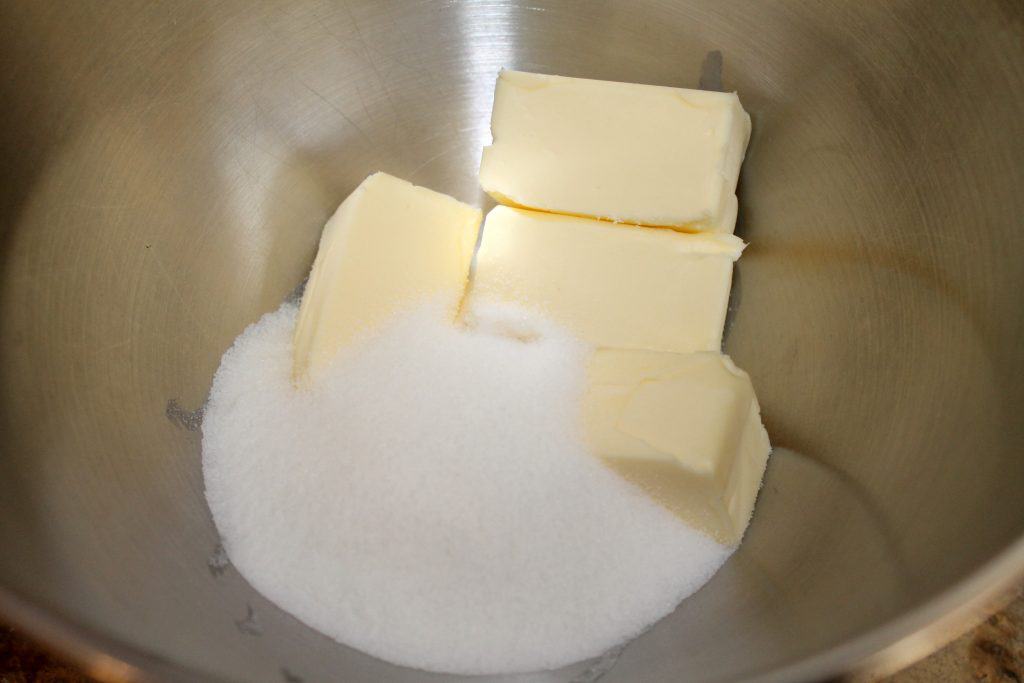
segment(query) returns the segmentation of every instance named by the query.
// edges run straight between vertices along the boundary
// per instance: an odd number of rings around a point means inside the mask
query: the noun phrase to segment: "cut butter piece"
[[[597,220],[497,206],[487,216],[466,309],[472,314],[475,301],[492,300],[511,302],[537,310],[592,345],[680,352],[720,350],[734,264],[745,244],[733,235],[695,235],[654,228],[619,225]]]
[[[337,353],[361,334],[370,331],[395,313],[425,299],[439,301],[453,319],[463,297],[481,220],[481,211],[445,195],[379,172],[365,179],[340,206],[325,226],[301,305],[294,338],[293,376],[297,382],[322,370]]]
[[[588,368],[588,387],[583,404],[583,422],[589,447],[619,475],[637,485],[680,518],[724,544],[738,544],[750,520],[771,447],[760,417],[760,411],[749,377],[726,356],[716,353],[675,354],[602,348],[594,353]]]
[[[736,184],[750,134],[750,120],[736,94],[554,76],[503,70],[497,79],[491,123],[493,144],[484,149],[480,169],[480,185],[499,202],[509,205],[645,225],[674,227],[683,230],[733,233],[737,213]]]

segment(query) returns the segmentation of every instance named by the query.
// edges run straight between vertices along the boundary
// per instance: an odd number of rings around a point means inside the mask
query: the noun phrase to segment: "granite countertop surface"
[[[932,655],[891,676],[875,680],[879,683],[932,683],[941,681],[995,683],[1024,683],[1024,595],[1019,594],[1013,602]],[[68,663],[48,653],[14,629],[0,625],[0,683],[96,683]]]
[[[929,683],[937,681],[977,681],[987,683],[1024,683],[1024,588],[1008,605],[938,651],[898,673],[883,680],[887,683]]]

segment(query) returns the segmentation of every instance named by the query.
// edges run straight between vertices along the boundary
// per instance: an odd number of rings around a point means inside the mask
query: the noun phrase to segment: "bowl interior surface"
[[[497,72],[502,66],[574,76],[737,91],[754,122],[741,182],[739,235],[751,244],[737,267],[726,349],[754,380],[775,448],[752,526],[741,549],[709,585],[621,653],[602,681],[714,681],[830,674],[849,667],[902,634],[885,625],[930,603],[1008,550],[1024,531],[1024,355],[1022,351],[1024,96],[1021,5],[1009,2],[723,2],[371,1],[109,3],[90,0],[73,3],[4,3],[0,8],[0,94],[0,454],[0,603],[64,647],[96,647],[169,680],[306,681],[440,681],[452,678],[390,666],[315,633],[259,596],[224,562],[202,492],[199,413],[221,355],[246,325],[279,305],[307,274],[325,218],[367,174],[379,170],[485,205],[475,179]],[[501,681],[592,681],[612,660]],[[995,572],[1003,578],[1022,565],[1019,548]]]

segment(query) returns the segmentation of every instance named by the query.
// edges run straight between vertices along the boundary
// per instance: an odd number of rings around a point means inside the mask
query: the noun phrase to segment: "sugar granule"
[[[203,426],[203,465],[207,499],[231,562],[254,587],[286,611],[334,639],[385,660],[420,669],[466,674],[509,673],[554,668],[595,656],[638,634],[707,581],[732,551],[689,528],[604,467],[584,446],[577,420],[587,349],[559,328],[510,307],[485,308],[474,330],[452,326],[430,305],[406,313],[340,357],[309,390],[295,390],[290,379],[296,306],[287,304],[245,331],[226,354],[216,375]]]

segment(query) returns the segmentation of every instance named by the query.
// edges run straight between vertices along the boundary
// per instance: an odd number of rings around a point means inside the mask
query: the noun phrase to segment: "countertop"
[[[887,683],[931,683],[937,681],[978,681],[988,683],[1024,683],[1024,591],[1020,591],[1013,601],[977,626],[933,654],[883,681]]]
[[[977,681],[985,683],[1024,683],[1024,595],[1019,595],[1012,603],[971,630],[932,655],[894,675],[876,681],[880,683],[933,683],[937,681]],[[10,628],[0,625],[0,683],[96,683],[67,663],[48,654],[27,638]]]

